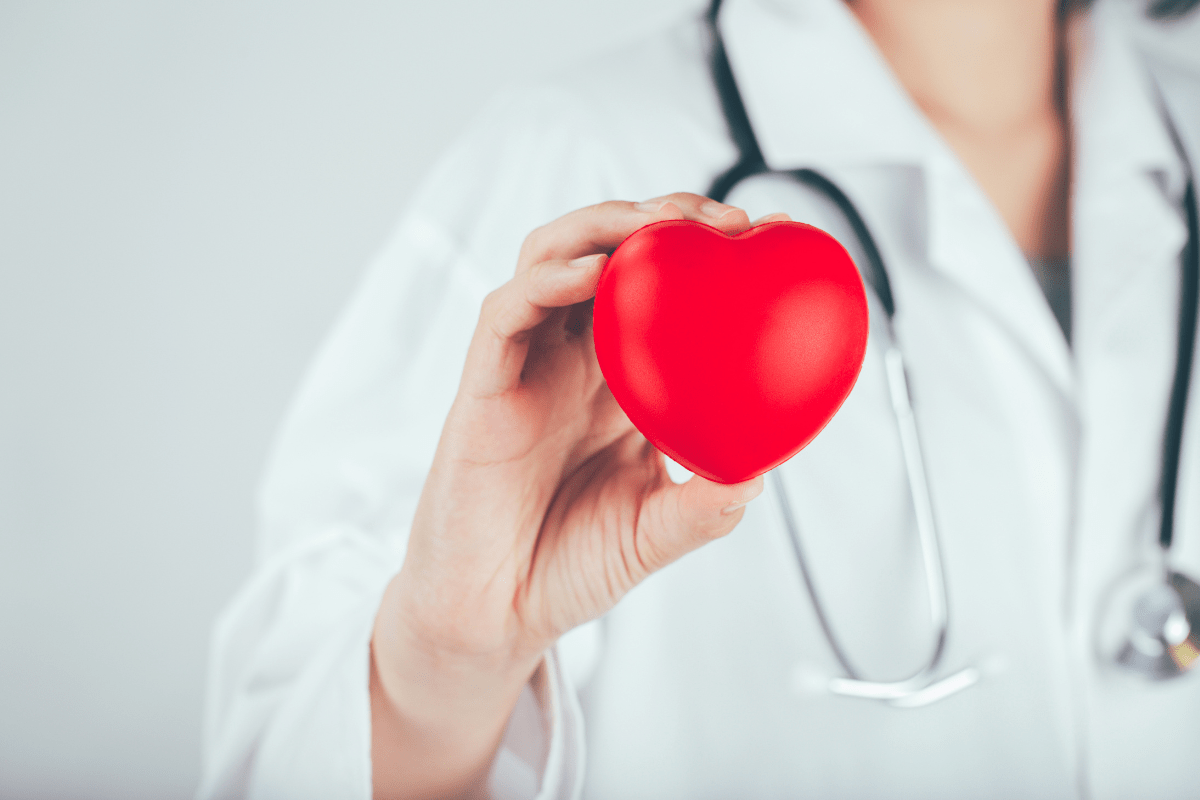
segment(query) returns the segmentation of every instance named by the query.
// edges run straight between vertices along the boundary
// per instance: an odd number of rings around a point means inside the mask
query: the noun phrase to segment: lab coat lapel
[[[1000,324],[1063,393],[1071,392],[1070,352],[1034,278],[1001,218],[969,174],[909,97],[850,11],[838,0],[731,0],[722,11],[720,24],[730,62],[765,158],[771,169],[784,170],[806,166],[834,170],[844,167],[908,165],[924,171],[925,197],[913,201],[925,203],[926,251],[919,258],[955,283]],[[872,221],[881,217],[868,198],[858,198],[852,186],[844,187],[880,239],[887,259],[887,238]],[[895,278],[899,314],[903,316],[903,279]]]
[[[1137,281],[1155,278],[1146,271],[1177,270],[1178,258],[1187,236],[1179,208],[1184,182],[1182,167],[1162,115],[1144,59],[1134,50],[1130,33],[1137,20],[1125,19],[1121,7],[1101,2],[1093,13],[1072,99],[1077,123],[1074,193],[1075,255],[1074,298],[1077,338],[1084,347],[1105,327],[1105,322],[1127,299]]]
[[[1152,52],[1148,52],[1143,55],[1146,65],[1161,96],[1164,106],[1169,113],[1183,151],[1192,165],[1200,164],[1200,94],[1194,88],[1200,78],[1200,67],[1189,68],[1178,62],[1163,58]]]
[[[929,127],[861,26],[840,0],[731,0],[723,5],[719,24],[738,87],[767,163],[774,169],[789,169],[813,163],[861,165],[865,160],[872,164],[912,163],[922,161],[930,149]]]
[[[1074,232],[1073,292],[1082,440],[1080,459],[1077,599],[1085,613],[1114,577],[1144,555],[1140,547],[1156,535],[1162,438],[1176,352],[1180,281],[1180,254],[1187,237],[1180,201],[1185,175],[1143,58],[1134,48],[1133,35],[1140,22],[1117,4],[1099,3],[1090,20],[1083,62],[1077,70],[1073,106],[1077,121]],[[1171,119],[1182,123],[1187,116],[1176,113]]]
[[[960,285],[988,315],[1017,342],[1027,356],[1040,367],[1042,373],[1066,398],[1074,394],[1070,352],[1065,338],[1031,270],[1003,221],[986,196],[957,160],[935,156],[927,166],[929,233],[929,264]]]

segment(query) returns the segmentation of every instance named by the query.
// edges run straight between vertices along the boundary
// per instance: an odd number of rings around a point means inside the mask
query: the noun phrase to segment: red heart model
[[[660,450],[696,474],[721,483],[742,482],[780,465],[809,443],[832,418],[852,389],[864,360],[869,324],[864,285],[849,255],[834,238],[813,226],[791,222],[767,223],[732,238],[715,228],[691,221],[671,220],[644,226],[623,241],[610,258],[599,281],[593,312],[596,358],[613,395],[634,425]]]

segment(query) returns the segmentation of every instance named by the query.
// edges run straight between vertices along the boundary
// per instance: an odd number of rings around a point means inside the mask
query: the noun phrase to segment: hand
[[[678,486],[667,475],[663,458],[634,428],[611,396],[596,361],[590,327],[590,302],[608,255],[627,235],[652,222],[682,218],[704,222],[734,235],[751,227],[745,212],[692,194],[677,194],[644,203],[609,202],[575,211],[531,233],[521,249],[515,277],[486,298],[468,354],[466,366],[415,515],[404,566],[389,586],[374,629],[372,683],[377,797],[390,790],[410,796],[464,791],[482,779],[514,702],[547,648],[563,633],[606,612],[637,583],[684,554],[731,531],[743,515],[742,506],[762,491],[762,478],[725,486],[697,476]]]

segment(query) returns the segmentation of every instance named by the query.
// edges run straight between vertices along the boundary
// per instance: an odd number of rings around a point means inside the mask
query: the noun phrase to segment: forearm
[[[540,656],[514,657],[455,653],[439,648],[413,632],[401,615],[396,576],[385,595],[373,634],[370,682],[374,797],[380,800],[419,798],[484,798],[487,777],[508,720],[522,690],[540,662]]]

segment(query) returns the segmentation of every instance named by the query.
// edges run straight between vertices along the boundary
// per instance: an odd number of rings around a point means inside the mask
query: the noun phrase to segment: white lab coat
[[[492,772],[496,797],[585,798],[1161,798],[1195,796],[1200,748],[1200,675],[1154,685],[1116,674],[1093,657],[1096,610],[1105,586],[1147,552],[1159,518],[1160,447],[1175,351],[1184,174],[1144,70],[1151,63],[1193,164],[1200,163],[1200,67],[1144,53],[1175,34],[1139,19],[1134,3],[1103,2],[1091,13],[1089,43],[1074,81],[1073,347],[1068,346],[1025,260],[990,202],[901,88],[848,10],[837,0],[729,0],[721,23],[731,61],[766,158],[773,168],[819,167],[854,199],[877,239],[889,267],[943,544],[952,620],[943,671],[976,664],[985,675],[978,684],[939,702],[911,710],[830,695],[814,687],[838,672],[801,582],[772,491],[752,503],[736,532],[653,575],[603,618],[563,637],[522,697]],[[364,799],[371,795],[368,642],[382,591],[403,561],[407,530],[484,294],[509,278],[524,234],[571,209],[611,198],[643,199],[677,190],[700,191],[735,158],[705,66],[703,27],[691,20],[671,31],[542,85],[498,98],[434,170],[317,358],[281,431],[262,494],[263,525],[257,568],[216,625],[206,726],[204,797]],[[932,638],[915,528],[875,330],[860,379],[839,415],[809,447],[782,468],[824,603],[852,659],[871,677],[898,678],[924,663]],[[1175,566],[1200,577],[1200,391],[1193,391],[1180,484]],[[858,253],[842,219],[802,190],[778,178],[746,182],[729,199],[755,215],[782,210],[828,229]]]

